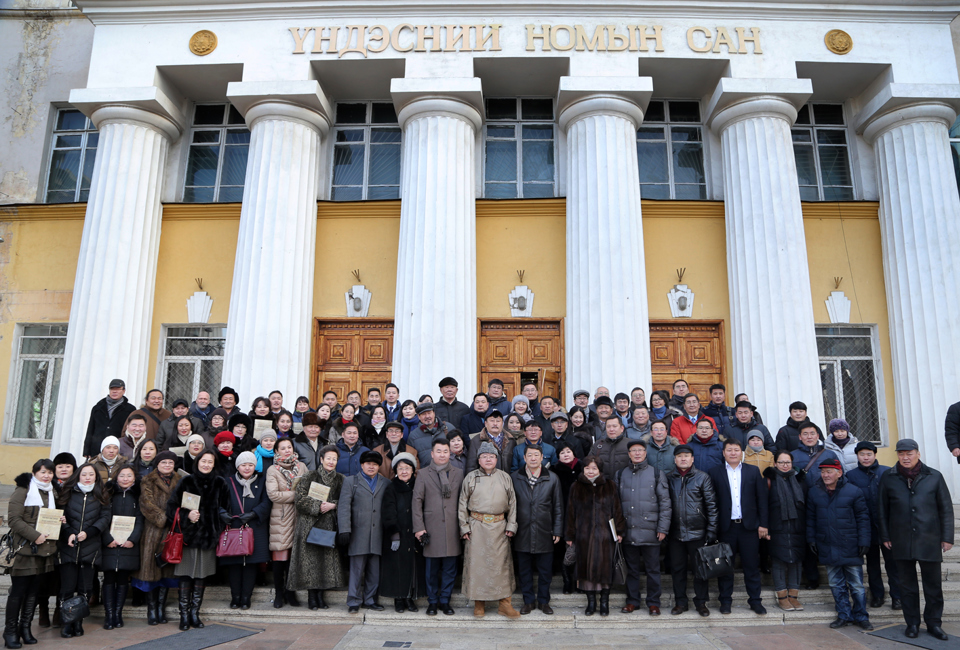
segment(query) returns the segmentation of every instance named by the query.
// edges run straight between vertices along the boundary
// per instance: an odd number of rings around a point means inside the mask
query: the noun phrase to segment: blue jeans
[[[828,566],[828,580],[835,602],[838,618],[843,620],[857,622],[868,621],[869,617],[866,609],[865,592],[863,584],[863,565],[839,566]]]
[[[449,603],[457,572],[457,556],[434,558],[426,557],[426,583],[428,601],[430,604]]]

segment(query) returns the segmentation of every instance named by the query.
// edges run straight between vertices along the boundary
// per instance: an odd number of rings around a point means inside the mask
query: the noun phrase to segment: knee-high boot
[[[198,579],[194,581],[191,596],[190,623],[193,628],[203,628],[204,624],[199,617],[199,612],[203,599],[205,587],[203,580]]]
[[[193,584],[193,580],[189,578],[181,577],[179,583],[179,611],[180,617],[179,628],[182,632],[190,629],[190,610]]]
[[[154,589],[145,593],[145,601],[148,625],[153,626],[158,625],[157,614],[157,609],[158,589]]]
[[[21,609],[19,625],[20,638],[23,643],[29,645],[37,644],[37,640],[32,633],[31,628],[37,601],[37,593],[34,591],[24,597]]]
[[[104,611],[104,619],[103,628],[106,630],[114,630],[115,603],[116,583],[104,583],[102,590],[102,600]]]
[[[22,647],[18,629],[23,599],[22,597],[14,597],[8,596],[6,606],[5,625],[3,635],[4,644],[5,648],[17,649]]]
[[[129,588],[129,584],[117,584],[114,602],[114,617],[113,621],[115,629],[124,627],[122,616],[125,601]]]
[[[169,587],[162,586],[157,589],[156,615],[158,623],[162,624],[166,624],[168,621],[165,614],[165,609],[168,597]]]

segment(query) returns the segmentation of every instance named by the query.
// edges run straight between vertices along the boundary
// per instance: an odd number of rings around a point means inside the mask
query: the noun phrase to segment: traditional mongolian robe
[[[506,532],[516,533],[517,529],[516,512],[516,498],[510,474],[495,468],[489,475],[481,468],[466,474],[461,489],[459,503],[459,521],[461,535],[469,533],[471,538],[465,543],[462,593],[468,600],[495,601],[510,597],[515,589],[515,581],[510,544]]]

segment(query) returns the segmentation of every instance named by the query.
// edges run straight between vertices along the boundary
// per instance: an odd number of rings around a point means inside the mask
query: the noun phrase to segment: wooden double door
[[[537,385],[540,395],[562,396],[563,357],[563,338],[562,321],[556,320],[522,319],[503,320],[481,320],[479,327],[479,390],[485,391],[489,380],[497,378],[504,382],[504,393],[510,397],[520,394],[523,383],[531,380]]]
[[[695,392],[703,404],[709,400],[709,387],[716,383],[724,383],[724,365],[725,352],[722,321],[707,321],[681,322],[671,321],[651,321],[650,326],[651,360],[653,390],[663,389],[672,393],[673,382],[678,379],[686,379],[691,392]],[[734,396],[729,393],[728,400]]]
[[[393,321],[372,319],[325,319],[316,321],[314,344],[316,366],[314,393],[311,397],[311,404],[318,405],[324,392],[331,390],[336,393],[338,402],[342,404],[346,401],[346,394],[353,390],[359,391],[365,402],[367,387],[378,387],[382,391],[391,380],[393,332]]]

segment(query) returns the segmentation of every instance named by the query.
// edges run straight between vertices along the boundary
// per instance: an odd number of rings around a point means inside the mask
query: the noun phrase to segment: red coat
[[[689,417],[684,413],[675,417],[671,425],[670,431],[670,435],[681,441],[681,443],[686,444],[689,438],[695,435],[696,429],[696,425],[690,421]],[[701,414],[699,419],[705,419],[711,422],[714,429],[717,428],[715,421],[710,417]]]

